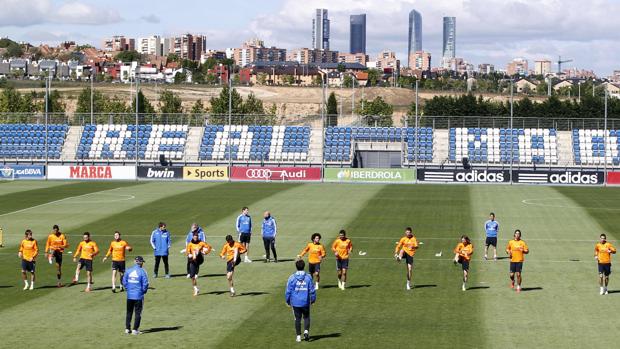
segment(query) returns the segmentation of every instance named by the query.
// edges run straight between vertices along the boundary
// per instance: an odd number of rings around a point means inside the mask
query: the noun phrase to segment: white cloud
[[[95,6],[77,1],[65,1],[59,4],[51,1],[53,0],[2,0],[2,11],[0,11],[0,27],[7,26],[27,27],[29,26],[48,23],[64,25],[72,24],[85,25],[100,25],[120,22],[122,19],[118,11]]]
[[[161,22],[161,19],[157,16],[153,14],[149,14],[151,15],[146,15],[141,17],[140,19],[148,23],[155,24],[157,24]]]

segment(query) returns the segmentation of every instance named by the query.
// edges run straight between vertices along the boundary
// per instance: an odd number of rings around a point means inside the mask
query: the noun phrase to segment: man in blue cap
[[[305,264],[304,260],[298,260],[296,263],[296,267],[297,271],[289,277],[285,295],[286,304],[293,309],[295,320],[296,338],[296,342],[301,342],[301,321],[303,316],[304,324],[304,340],[309,341],[310,315],[310,305],[316,301],[316,293],[314,284],[311,275],[304,272]]]
[[[127,295],[127,307],[125,333],[128,334],[138,335],[142,333],[139,330],[141,319],[141,315],[143,307],[144,297],[148,290],[149,285],[147,273],[143,268],[144,260],[142,256],[137,256],[135,259],[135,265],[127,270],[122,279],[122,284],[126,291]],[[135,311],[135,317],[133,331],[131,329],[131,321]]]

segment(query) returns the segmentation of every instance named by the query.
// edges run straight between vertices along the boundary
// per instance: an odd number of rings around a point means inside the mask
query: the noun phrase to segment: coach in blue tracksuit
[[[157,229],[152,232],[150,240],[152,247],[154,251],[155,260],[154,271],[154,278],[157,278],[159,268],[160,260],[163,260],[164,264],[165,272],[165,278],[170,278],[169,269],[168,259],[169,251],[171,244],[171,238],[170,234],[166,228],[166,224],[164,222],[160,222]]]
[[[239,235],[239,242],[243,244],[246,249],[246,253],[244,259],[245,262],[253,262],[248,258],[249,252],[249,247],[251,239],[252,225],[252,221],[250,216],[248,207],[243,207],[241,213],[237,218],[236,223],[236,228]]]
[[[143,307],[144,297],[148,290],[149,284],[147,274],[143,268],[144,260],[140,255],[135,258],[135,265],[127,270],[122,279],[122,284],[126,291],[127,296],[126,315],[126,326],[125,333],[131,333],[135,335],[142,334],[139,330],[141,319],[141,315]],[[135,317],[133,331],[131,331],[131,324],[132,316],[135,311]]]
[[[485,223],[485,228],[484,226],[486,236],[485,245],[485,250],[484,259],[487,260],[488,258],[488,252],[489,246],[493,246],[493,251],[494,257],[492,259],[497,260],[497,243],[499,227],[499,223],[495,219],[495,215],[492,211],[489,215],[489,219]]]
[[[304,272],[305,264],[304,260],[298,260],[296,263],[297,272],[291,275],[288,280],[285,296],[286,304],[292,307],[295,318],[296,339],[297,343],[301,341],[301,319],[303,316],[304,322],[304,340],[309,341],[310,315],[310,305],[316,301],[316,294],[312,276]]]
[[[197,223],[193,223],[189,232],[186,238],[186,249],[188,244],[192,241],[194,233],[198,233],[199,241],[206,242],[206,236],[203,229],[199,227]],[[187,278],[190,278],[190,261],[191,260],[187,259]]]
[[[266,211],[264,214],[264,220],[262,226],[262,236],[266,255],[265,262],[270,262],[270,250],[273,252],[274,260],[277,264],[277,254],[275,246],[275,242],[277,231],[277,226],[275,218],[271,216],[270,212]]]

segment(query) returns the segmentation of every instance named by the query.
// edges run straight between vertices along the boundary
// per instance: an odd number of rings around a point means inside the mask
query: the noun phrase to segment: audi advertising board
[[[208,181],[219,181],[228,180],[229,177],[228,172],[228,167],[217,166],[205,167],[198,167],[185,166],[183,169],[182,178],[185,180]]]
[[[616,185],[620,185],[620,172],[608,172],[607,175],[607,184]]]
[[[360,182],[407,183],[411,183],[415,182],[415,171],[412,169],[389,169],[367,168],[325,168],[324,173],[324,177],[325,181],[334,182]]]
[[[510,182],[510,170],[494,170],[486,169],[482,170],[478,169],[464,170],[442,170],[418,169],[417,179],[424,182],[463,183],[506,183]]]
[[[321,181],[321,168],[317,167],[231,167],[231,179],[235,180],[252,181]]]
[[[48,179],[66,179],[89,180],[136,180],[136,167],[132,166],[60,166],[50,165],[48,168]]]
[[[600,171],[582,171],[578,170],[556,171],[544,171],[522,170],[515,170],[514,173],[515,183],[532,184],[552,184],[575,185],[600,185],[604,183],[604,172]]]
[[[150,166],[139,166],[137,173],[137,177],[141,179],[169,180],[176,179],[183,179],[183,167],[172,167]]]
[[[0,165],[0,179],[43,179],[45,176],[45,165],[19,165],[7,164],[5,165]]]

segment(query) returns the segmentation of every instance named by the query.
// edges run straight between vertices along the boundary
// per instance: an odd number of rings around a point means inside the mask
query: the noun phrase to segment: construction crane
[[[562,64],[564,63],[568,63],[573,61],[572,59],[564,60],[563,61],[561,56],[558,56],[558,62],[557,60],[558,68],[558,74],[561,74],[562,72]]]

